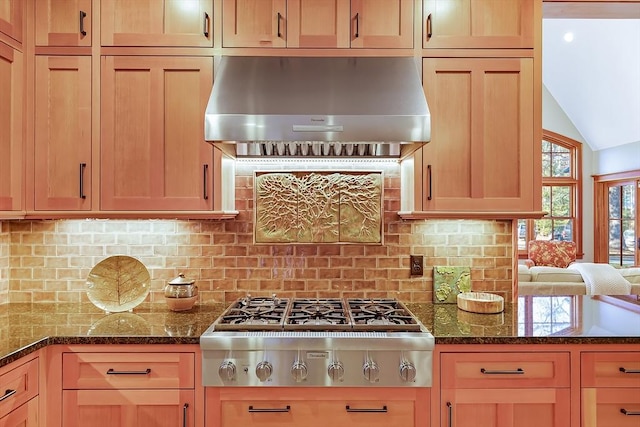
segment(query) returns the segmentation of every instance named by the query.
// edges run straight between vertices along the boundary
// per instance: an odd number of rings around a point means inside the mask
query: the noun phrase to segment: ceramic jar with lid
[[[174,311],[182,311],[191,309],[197,300],[198,288],[195,284],[195,280],[186,278],[184,274],[180,273],[177,277],[170,281],[164,288],[165,299],[170,309]]]

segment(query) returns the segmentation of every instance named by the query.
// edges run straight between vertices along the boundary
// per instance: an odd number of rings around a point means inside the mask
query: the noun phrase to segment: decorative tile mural
[[[255,243],[382,243],[382,219],[383,181],[382,172],[255,172]]]
[[[434,266],[434,303],[457,303],[457,295],[462,292],[471,292],[470,267],[439,266]]]

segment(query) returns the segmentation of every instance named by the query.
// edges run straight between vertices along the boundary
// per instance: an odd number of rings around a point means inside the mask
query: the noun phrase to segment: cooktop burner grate
[[[339,299],[294,299],[284,322],[284,329],[297,330],[351,330],[351,323],[345,306],[343,300]]]

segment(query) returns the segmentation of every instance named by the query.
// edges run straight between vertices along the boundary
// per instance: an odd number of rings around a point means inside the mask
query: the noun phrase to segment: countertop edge
[[[50,345],[131,344],[150,345],[157,344],[190,345],[199,344],[201,337],[136,336],[49,336],[36,341],[0,358],[0,367],[5,366],[21,358]],[[598,337],[483,337],[476,336],[472,337],[439,337],[435,336],[435,345],[469,345],[478,344],[515,345],[548,344],[557,345],[586,344],[608,344],[612,345],[629,344],[640,344],[640,337],[612,337],[608,336]]]

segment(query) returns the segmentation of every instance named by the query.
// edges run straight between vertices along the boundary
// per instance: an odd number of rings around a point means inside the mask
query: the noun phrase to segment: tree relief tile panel
[[[294,172],[259,172],[255,171],[255,226],[254,239],[256,243],[351,243],[382,244],[382,230],[383,172],[312,172],[308,171]]]

